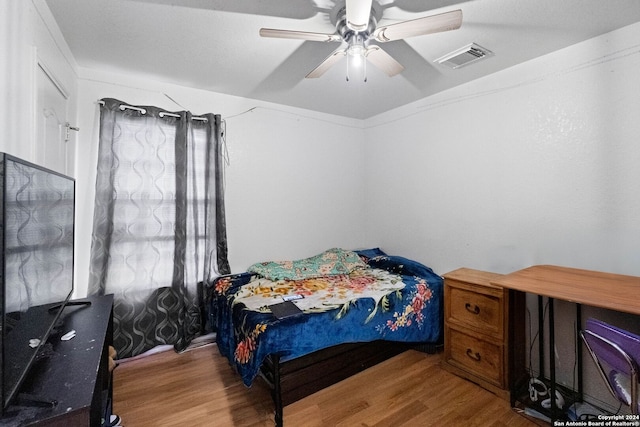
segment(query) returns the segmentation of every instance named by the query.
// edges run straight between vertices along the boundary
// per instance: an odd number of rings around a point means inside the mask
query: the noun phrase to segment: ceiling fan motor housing
[[[377,23],[373,9],[371,10],[368,26],[363,31],[355,31],[347,25],[346,8],[342,8],[337,15],[336,30],[339,35],[350,45],[356,41],[362,40],[364,44],[368,43],[369,38],[376,28]]]

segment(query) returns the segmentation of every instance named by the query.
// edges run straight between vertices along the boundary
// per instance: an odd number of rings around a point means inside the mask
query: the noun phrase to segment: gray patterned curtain
[[[203,323],[197,289],[198,283],[229,272],[224,208],[221,121],[220,115],[209,114],[195,117],[187,111],[169,113],[155,107],[126,105],[116,99],[102,99],[101,104],[99,147],[91,256],[89,294],[114,294],[114,345],[120,357],[131,357],[142,353],[160,344],[171,344],[180,352],[201,330]]]

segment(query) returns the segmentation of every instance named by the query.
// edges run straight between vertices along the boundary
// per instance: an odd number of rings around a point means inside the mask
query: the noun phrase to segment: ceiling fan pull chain
[[[366,59],[363,58],[363,64],[362,62],[363,72],[363,80],[366,84],[367,80],[367,63]]]

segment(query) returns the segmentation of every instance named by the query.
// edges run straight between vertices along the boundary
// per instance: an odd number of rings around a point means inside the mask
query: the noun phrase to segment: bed
[[[250,267],[247,272],[219,277],[207,285],[209,319],[215,330],[218,349],[236,370],[246,386],[251,386],[256,377],[262,376],[272,388],[276,425],[282,425],[282,407],[410,348],[417,348],[427,351],[436,351],[442,343],[443,319],[443,279],[427,266],[404,257],[388,255],[378,248],[358,251],[351,251],[335,248],[312,257],[294,261],[257,263]],[[284,305],[284,312],[277,311]]]

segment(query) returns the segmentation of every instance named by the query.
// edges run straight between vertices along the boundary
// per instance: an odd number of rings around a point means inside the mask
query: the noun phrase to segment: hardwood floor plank
[[[329,426],[419,426],[443,425],[527,427],[537,425],[512,410],[507,402],[474,384],[440,369],[441,354],[430,355],[415,351],[408,351],[284,408],[284,426],[324,427]],[[179,354],[169,351],[122,363],[114,372],[114,410],[122,419],[125,427],[218,426],[240,426],[257,427],[274,425],[273,406],[269,390],[262,380],[256,380],[251,388],[246,387],[213,344]]]

